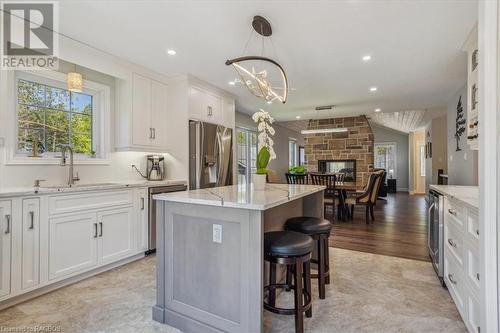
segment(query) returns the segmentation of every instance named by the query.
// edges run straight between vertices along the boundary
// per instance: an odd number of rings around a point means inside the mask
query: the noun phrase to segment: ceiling
[[[451,1],[369,1],[348,0],[342,1],[122,1],[60,1],[60,32],[101,49],[170,76],[189,73],[229,91],[237,95],[237,110],[250,114],[260,108],[267,110],[279,121],[295,120],[296,115],[303,119],[351,116],[362,114],[373,115],[375,108],[381,108],[383,113],[410,110],[434,110],[442,108],[450,97],[466,82],[466,57],[460,48],[477,20],[477,1]],[[263,15],[272,23],[274,43],[278,60],[286,70],[292,90],[286,104],[274,103],[270,105],[252,95],[243,87],[231,86],[227,83],[236,77],[232,68],[224,64],[226,59],[241,56],[251,29],[253,15]],[[315,111],[314,106],[334,104],[333,111]],[[249,51],[259,53],[258,42],[251,41]],[[369,53],[373,59],[365,64],[360,58]],[[174,57],[166,54],[166,49],[175,49],[177,53]],[[379,88],[374,94],[368,90],[371,86]]]

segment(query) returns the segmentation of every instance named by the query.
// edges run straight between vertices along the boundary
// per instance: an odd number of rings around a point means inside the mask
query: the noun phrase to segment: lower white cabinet
[[[58,217],[49,219],[49,279],[51,280],[75,273],[87,270],[97,266],[97,250],[98,228],[96,213],[81,213],[81,214]]]
[[[445,197],[444,230],[444,280],[462,318],[469,332],[480,332],[480,314],[481,312],[479,299],[480,295],[480,262],[479,251],[480,231],[478,225],[478,214],[477,210],[467,206],[457,200]]]
[[[148,224],[149,218],[148,195],[148,189],[138,189],[136,191],[135,198],[137,206],[136,210],[137,212],[137,228],[136,232],[137,236],[137,250],[147,251],[148,247],[148,230],[149,226]]]
[[[10,294],[10,282],[11,260],[11,252],[12,230],[12,224],[11,201],[6,200],[4,201],[0,201],[0,298]]]
[[[147,206],[148,188],[127,188],[76,193],[64,193],[33,197],[20,197],[0,200],[0,308],[7,306],[11,299],[37,290],[93,270],[99,271],[113,267],[120,261],[142,256],[147,246],[148,210]]]
[[[98,233],[99,263],[106,264],[119,260],[132,254],[134,250],[133,234],[133,210],[131,206],[126,208],[116,209],[99,212],[97,215],[97,219],[99,228]]]
[[[39,270],[40,236],[40,202],[39,198],[30,198],[28,199],[23,199],[22,206],[22,244],[21,263],[22,267],[21,272],[21,289],[29,289],[35,287],[39,282]]]

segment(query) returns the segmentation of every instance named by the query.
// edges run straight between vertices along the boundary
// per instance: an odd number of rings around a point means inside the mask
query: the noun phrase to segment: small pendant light
[[[76,63],[74,72],[69,72],[67,75],[67,86],[69,91],[76,92],[82,92],[83,84],[83,79],[81,74],[76,71]]]

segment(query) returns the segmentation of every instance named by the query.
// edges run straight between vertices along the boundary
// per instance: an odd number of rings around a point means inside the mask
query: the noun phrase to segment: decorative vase
[[[266,179],[267,174],[255,174],[254,173],[252,182],[253,186],[253,189],[256,190],[263,190],[265,189]]]

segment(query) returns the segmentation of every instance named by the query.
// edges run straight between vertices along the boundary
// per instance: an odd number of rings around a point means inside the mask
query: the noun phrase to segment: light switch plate
[[[213,242],[216,243],[222,243],[222,225],[218,224],[213,224]]]

